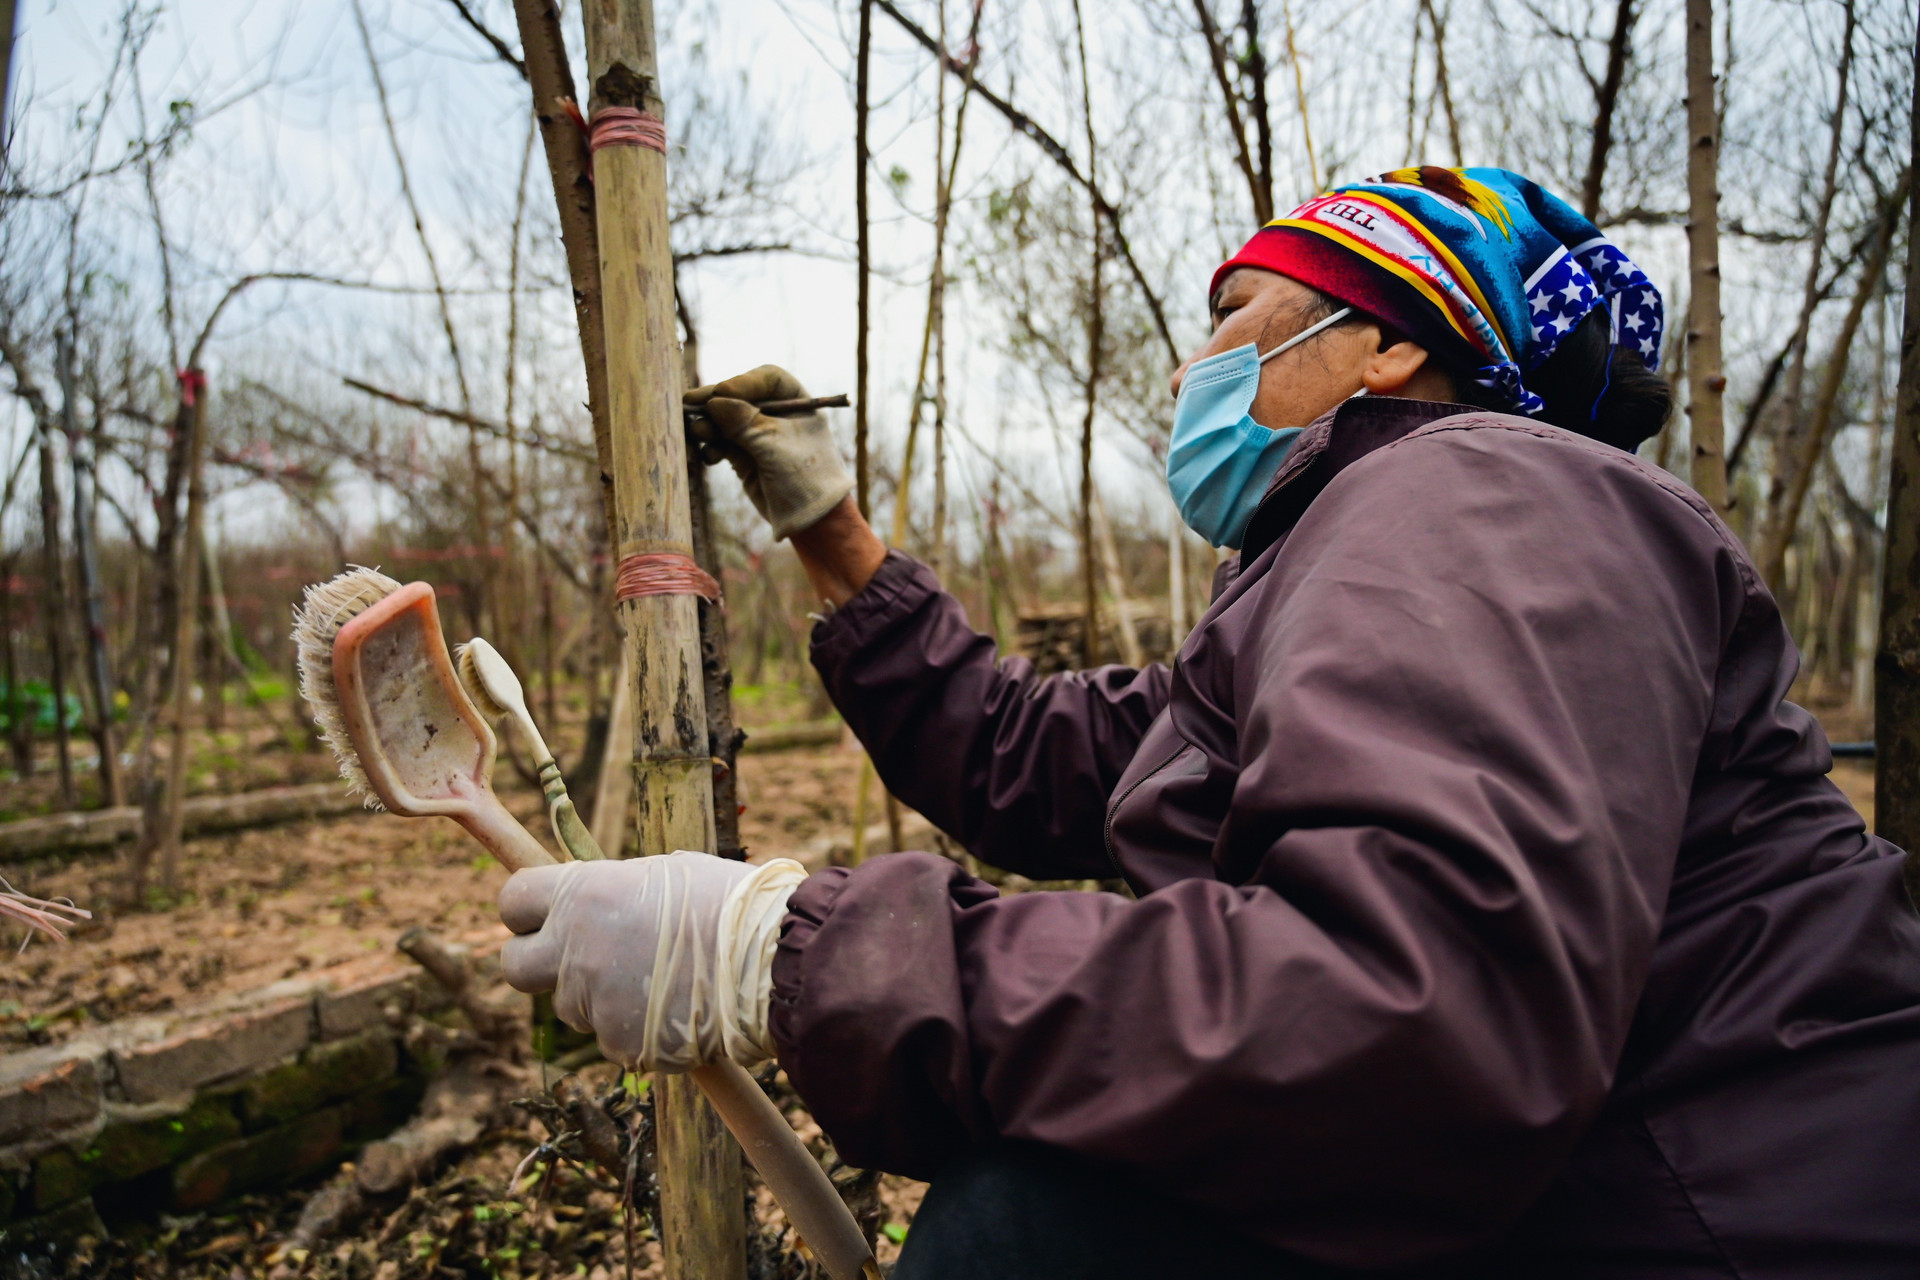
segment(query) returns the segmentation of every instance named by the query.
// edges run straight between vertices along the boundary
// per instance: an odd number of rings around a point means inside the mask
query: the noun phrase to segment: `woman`
[[[755,500],[835,610],[813,633],[813,662],[890,789],[988,862],[1038,878],[1125,876],[1135,894],[997,894],[942,857],[908,852],[812,876],[691,857],[522,871],[502,892],[508,978],[599,1033],[611,1057],[670,1069],[712,1055],[776,1056],[847,1160],[934,1180],[897,1272],[902,1277],[1447,1275],[1828,1280],[1920,1275],[1920,925],[1901,887],[1901,853],[1873,836],[1828,778],[1830,750],[1813,717],[1784,700],[1798,658],[1740,543],[1692,491],[1629,452],[1665,422],[1660,296],[1629,260],[1559,199],[1505,170],[1420,168],[1334,190],[1264,228],[1214,277],[1213,334],[1178,375],[1168,481],[1189,523],[1240,558],[1173,666],[1036,678],[1021,660],[1000,660],[922,565],[884,549],[855,510],[824,424],[756,415],[751,402],[799,394],[791,377],[767,368],[699,392]]]

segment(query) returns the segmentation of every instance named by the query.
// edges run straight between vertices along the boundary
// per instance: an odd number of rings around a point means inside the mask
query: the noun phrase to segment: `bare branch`
[[[478,34],[489,44],[500,59],[515,70],[523,80],[528,80],[528,70],[525,62],[514,54],[510,46],[481,20],[463,0],[447,0],[465,24]]]

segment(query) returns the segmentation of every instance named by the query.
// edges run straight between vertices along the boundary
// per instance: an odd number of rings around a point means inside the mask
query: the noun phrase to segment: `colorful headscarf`
[[[1598,306],[1611,308],[1613,344],[1630,344],[1650,369],[1657,369],[1664,318],[1661,295],[1642,271],[1577,211],[1530,180],[1498,168],[1449,169],[1422,165],[1332,189],[1268,224],[1214,275],[1213,288],[1235,267],[1252,266],[1278,271],[1393,325],[1432,350],[1451,353],[1478,383],[1516,411],[1534,415],[1546,406],[1526,382],[1573,328]]]

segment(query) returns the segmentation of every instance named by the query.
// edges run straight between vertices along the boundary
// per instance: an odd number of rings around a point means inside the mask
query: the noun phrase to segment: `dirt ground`
[[[183,848],[178,892],[163,910],[127,913],[110,909],[125,875],[122,857],[100,853],[0,866],[0,874],[16,887],[42,897],[66,897],[101,914],[64,946],[38,939],[0,965],[0,1048],[59,1040],[81,1028],[134,1014],[163,1012],[213,996],[251,988],[388,949],[404,929],[423,924],[452,941],[478,942],[505,936],[493,904],[505,873],[451,821],[370,813],[188,840]],[[829,748],[744,756],[740,763],[744,802],[742,838],[754,857],[794,854],[817,835],[849,831],[860,757],[853,752]],[[503,770],[496,780],[505,803],[537,834],[547,835],[540,796]]]

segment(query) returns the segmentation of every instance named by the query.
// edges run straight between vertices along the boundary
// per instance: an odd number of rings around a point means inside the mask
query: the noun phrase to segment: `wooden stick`
[[[682,372],[673,337],[676,325],[664,155],[644,146],[613,146],[595,155],[594,186],[605,336],[616,558],[655,551],[693,556],[686,449],[681,409]],[[634,805],[639,851],[647,856],[685,849],[714,851],[716,839],[696,601],[689,595],[635,597],[618,604],[634,688]],[[684,1077],[660,1076],[655,1081],[662,1238],[667,1280],[731,1280],[745,1275],[744,1182],[738,1150],[696,1084]],[[652,0],[613,0],[584,7],[592,111],[633,107],[664,117],[658,85]]]

